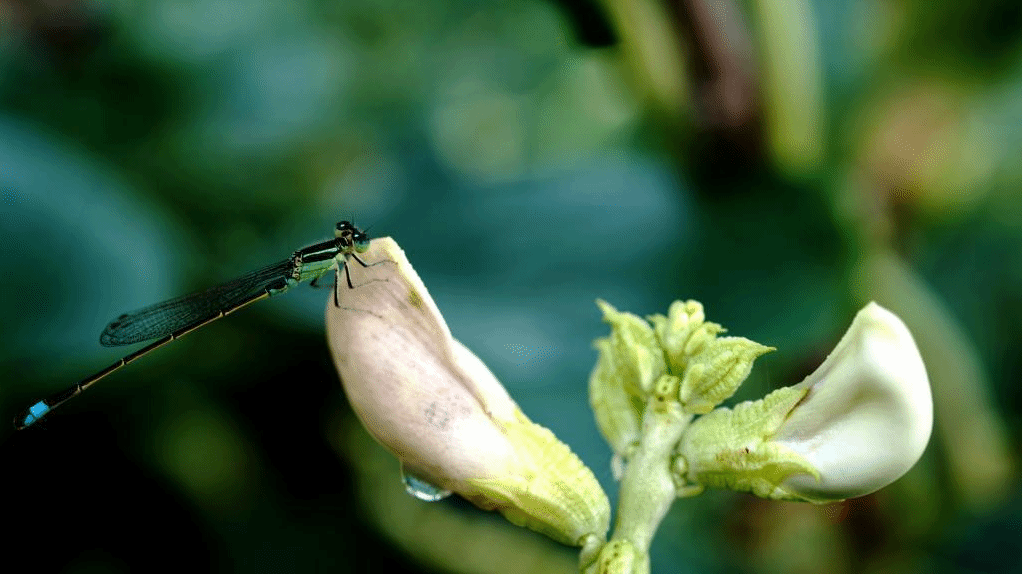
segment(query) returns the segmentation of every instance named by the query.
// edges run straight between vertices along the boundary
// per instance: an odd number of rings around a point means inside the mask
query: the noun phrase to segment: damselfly
[[[304,281],[314,283],[337,265],[338,274],[343,267],[348,287],[352,288],[351,276],[347,266],[348,258],[353,258],[363,266],[368,266],[356,255],[369,249],[369,237],[348,221],[341,221],[336,226],[334,239],[305,247],[296,251],[287,259],[247,274],[234,280],[204,291],[163,302],[121,315],[108,324],[100,337],[100,343],[105,346],[122,346],[160,338],[145,347],[125,356],[106,368],[86,378],[67,389],[32,405],[16,416],[14,426],[20,430],[37,422],[51,411],[79,394],[100,380],[150,352],[168,343],[256,301],[281,293]],[[335,304],[337,297],[335,284]]]

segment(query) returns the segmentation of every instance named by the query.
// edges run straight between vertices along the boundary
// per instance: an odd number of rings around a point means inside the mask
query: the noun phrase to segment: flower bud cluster
[[[604,301],[597,301],[612,329],[610,336],[595,341],[600,357],[590,379],[591,401],[599,427],[617,455],[627,457],[629,448],[638,441],[643,409],[657,382],[668,376],[677,391],[675,397],[687,414],[705,414],[733,395],[750,373],[755,359],[773,349],[741,337],[719,337],[725,330],[720,324],[706,321],[702,304],[691,300],[686,302],[676,301],[670,306],[668,315],[649,316],[649,322],[633,314],[620,312]]]
[[[726,330],[720,325],[706,321],[703,307],[693,300],[672,303],[667,316],[651,315],[648,322],[598,301],[606,322],[611,323],[611,336],[595,341],[600,355],[590,380],[591,400],[599,427],[620,461],[634,456],[645,435],[644,421],[650,421],[650,408],[664,409],[658,393],[677,388],[677,400],[684,414],[701,415],[681,432],[672,466],[677,478],[679,495],[694,495],[709,487],[746,491],[766,498],[827,502],[870,493],[901,477],[920,457],[931,433],[933,408],[926,371],[911,334],[898,317],[872,302],[861,310],[840,342],[821,367],[798,385],[781,388],[761,400],[741,403],[733,408],[715,408],[732,395],[749,374],[756,358],[773,349],[743,338],[718,336]]]

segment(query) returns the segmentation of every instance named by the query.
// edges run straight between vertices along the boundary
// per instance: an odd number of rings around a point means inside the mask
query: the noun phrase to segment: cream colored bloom
[[[869,494],[897,480],[917,462],[928,442],[933,422],[933,406],[926,371],[917,347],[905,324],[896,315],[872,302],[858,313],[849,329],[821,366],[798,385],[781,389],[758,401],[741,403],[733,409],[718,409],[696,420],[684,433],[679,451],[685,463],[684,477],[693,484],[749,491],[762,497],[827,502]]]
[[[498,509],[512,522],[541,532],[566,544],[580,544],[589,534],[603,539],[609,526],[609,501],[590,470],[547,429],[531,422],[479,358],[453,338],[429,293],[397,244],[391,238],[378,238],[361,257],[368,267],[350,261],[349,267],[353,288],[341,277],[327,306],[327,329],[331,351],[344,388],[356,414],[373,437],[397,457],[407,472],[440,488],[456,492],[484,509]]]
[[[806,397],[792,412],[772,440],[807,459],[821,473],[818,481],[804,474],[789,477],[782,486],[804,496],[833,500],[865,495],[890,484],[907,472],[921,456],[929,440],[933,422],[932,397],[925,366],[913,338],[905,324],[893,313],[872,302],[861,310],[835,349],[818,369],[795,387],[808,390]]]

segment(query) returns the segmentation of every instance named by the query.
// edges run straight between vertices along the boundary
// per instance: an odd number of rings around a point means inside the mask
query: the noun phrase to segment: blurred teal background
[[[899,0],[856,2],[581,0],[480,2],[368,0],[130,2],[63,0],[0,3],[0,240],[2,244],[0,413],[8,416],[114,361],[126,351],[98,346],[99,331],[119,313],[231,279],[331,235],[334,223],[346,218],[402,245],[457,337],[485,361],[533,420],[550,428],[591,467],[615,504],[609,451],[594,426],[585,384],[596,357],[590,342],[605,333],[594,298],[639,314],[665,312],[673,299],[699,299],[712,320],[779,351],[762,359],[736,401],[799,381],[825,357],[861,305],[872,298],[900,313],[917,337],[932,379],[937,425],[928,450],[912,473],[875,495],[822,508],[717,492],[677,503],[654,540],[653,572],[1018,572],[1020,568],[1020,238],[1021,108],[1019,3]],[[0,430],[1,515],[10,529],[3,564],[47,572],[186,570],[242,571],[571,572],[574,553],[456,500],[429,505],[403,495],[396,466],[355,424],[327,352],[322,318],[328,291],[303,287],[235,314],[121,370],[29,431]]]

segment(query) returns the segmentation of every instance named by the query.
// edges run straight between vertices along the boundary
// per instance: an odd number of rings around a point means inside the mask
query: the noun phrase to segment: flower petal
[[[484,509],[499,509],[511,522],[534,529],[567,544],[579,544],[588,535],[605,536],[610,513],[608,500],[592,473],[551,431],[528,420],[483,362],[453,337],[431,297],[397,244],[389,238],[374,239],[362,257],[367,265],[347,264],[353,287],[340,279],[327,306],[328,339],[335,363],[351,405],[370,434],[400,460],[407,472],[440,488],[458,493]]]
[[[808,497],[833,500],[865,495],[890,484],[907,472],[920,457],[929,440],[933,422],[933,405],[925,366],[908,328],[895,314],[872,302],[859,312],[845,335],[820,367],[796,387],[808,389],[807,395],[771,440],[784,446],[804,457],[820,472],[819,480],[804,474],[792,476],[783,483],[785,487]]]

